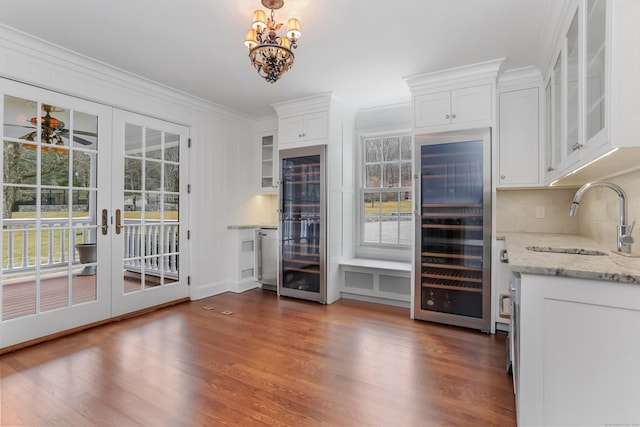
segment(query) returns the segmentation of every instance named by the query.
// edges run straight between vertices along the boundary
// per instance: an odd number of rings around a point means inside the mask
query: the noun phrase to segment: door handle
[[[116,216],[115,231],[118,236],[121,232],[122,227],[121,222],[121,211],[120,209],[116,209]]]
[[[109,226],[108,223],[108,214],[106,209],[103,209],[101,219],[102,217],[102,226],[101,224],[102,233],[103,235],[107,235]]]

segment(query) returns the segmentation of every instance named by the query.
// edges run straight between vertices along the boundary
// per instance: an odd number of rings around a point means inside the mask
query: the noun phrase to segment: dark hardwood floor
[[[474,331],[410,320],[406,309],[346,300],[327,306],[293,299],[280,298],[268,291],[254,290],[239,294],[228,293],[195,302],[181,304],[127,320],[120,321],[0,356],[0,425],[5,426],[211,426],[222,425],[237,426],[260,425],[283,426],[515,426],[514,398],[511,377],[506,374],[504,364],[505,335],[490,336]]]

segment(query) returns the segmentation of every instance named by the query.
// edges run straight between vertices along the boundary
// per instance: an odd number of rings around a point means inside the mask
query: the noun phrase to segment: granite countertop
[[[505,237],[510,267],[515,272],[598,280],[640,284],[640,257],[627,257],[613,253],[610,248],[600,244],[588,238],[575,235],[535,233],[497,233]],[[586,255],[565,253],[539,252],[528,250],[530,246],[560,248],[576,248],[606,253],[604,255]]]
[[[251,229],[256,228],[273,229],[277,229],[277,225],[263,224],[257,224],[259,225],[254,224],[250,224],[248,225],[228,225],[227,228],[230,229]]]

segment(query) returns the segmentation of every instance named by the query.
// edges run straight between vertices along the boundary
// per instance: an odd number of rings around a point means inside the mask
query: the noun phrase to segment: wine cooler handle
[[[116,209],[116,219],[115,230],[116,234],[120,234],[121,232],[122,227],[121,222],[121,211],[120,209]]]
[[[103,208],[101,217],[102,223],[101,227],[102,233],[103,235],[107,235],[109,226],[108,223],[108,213],[106,209],[104,209]]]

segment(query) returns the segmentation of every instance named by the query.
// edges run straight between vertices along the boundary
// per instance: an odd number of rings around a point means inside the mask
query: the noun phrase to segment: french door
[[[186,296],[184,239],[180,237],[186,205],[180,186],[187,181],[179,176],[187,169],[181,165],[188,136],[187,128],[118,111],[106,106],[6,80],[0,79],[2,130],[2,237],[0,244],[2,255],[2,270],[0,278],[0,348],[52,334]]]
[[[112,201],[115,213],[112,252],[114,276],[112,280],[113,315],[118,315],[171,301],[188,296],[186,273],[186,243],[186,209],[187,205],[186,176],[187,168],[181,165],[181,159],[186,159],[188,128],[148,117],[115,109],[113,119],[114,123],[113,148],[115,155],[112,165]]]

